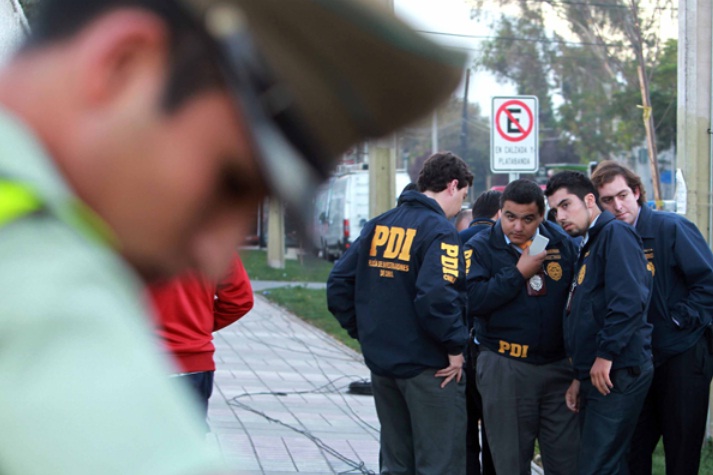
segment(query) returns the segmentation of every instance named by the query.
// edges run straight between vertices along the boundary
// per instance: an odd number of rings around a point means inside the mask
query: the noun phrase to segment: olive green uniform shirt
[[[206,447],[197,415],[186,390],[166,376],[171,371],[151,333],[151,322],[140,279],[83,219],[75,220],[81,205],[36,139],[19,121],[0,108],[0,188],[19,183],[30,188],[43,206],[40,211],[23,215],[0,224],[0,475],[116,474],[129,475],[194,474],[214,473],[222,467],[221,458]],[[11,205],[11,195],[0,193],[0,210]]]

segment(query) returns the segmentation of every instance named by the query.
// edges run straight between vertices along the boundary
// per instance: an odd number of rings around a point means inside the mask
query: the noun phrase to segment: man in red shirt
[[[213,355],[215,350],[212,333],[233,323],[250,311],[253,306],[253,295],[248,276],[237,254],[235,254],[227,275],[217,283],[211,281],[196,273],[187,273],[169,282],[151,287],[151,294],[157,310],[157,333],[163,340],[166,350],[173,354],[179,371],[176,376],[182,378],[196,391],[204,416],[207,415],[208,401],[212,393],[215,366]]]

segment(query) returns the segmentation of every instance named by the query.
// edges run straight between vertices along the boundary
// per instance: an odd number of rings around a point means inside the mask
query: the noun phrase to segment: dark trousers
[[[189,373],[176,376],[190,386],[196,398],[200,412],[205,422],[205,426],[206,432],[211,432],[207,423],[208,400],[212,394],[214,377],[214,371],[205,371],[203,372]]]
[[[576,473],[579,444],[579,421],[575,414],[567,409],[564,395],[572,380],[572,367],[566,359],[541,365],[535,365],[504,356],[486,349],[478,355],[477,368],[478,387],[482,396],[484,417],[495,468],[499,475],[530,475],[536,440],[539,442],[545,473],[553,475],[571,475]]]
[[[694,475],[698,474],[708,408],[711,379],[713,375],[713,356],[709,350],[708,339],[704,335],[693,347],[683,353],[671,358],[655,369],[653,381],[639,418],[629,456],[629,467],[632,475],[650,475],[652,471],[652,454],[660,438],[663,437],[666,466],[666,474],[671,475]]]
[[[590,378],[581,382],[580,393],[580,415],[581,438],[578,475],[625,475],[629,473],[626,459],[639,414],[653,378],[653,364],[648,362],[645,366],[615,370],[610,373],[610,378],[613,384],[610,394],[603,396],[592,384]]]
[[[454,379],[444,388],[440,388],[443,379],[435,377],[436,369],[431,369],[409,379],[384,377],[372,374],[372,386],[377,413],[381,426],[381,474],[424,475],[465,475],[465,435],[466,431],[465,380],[457,384]]]
[[[471,339],[468,346],[468,358],[465,365],[466,385],[467,430],[466,435],[466,475],[495,475],[495,470],[488,442],[483,418],[482,399],[477,387],[476,372],[476,364],[478,352],[478,348]],[[482,432],[479,431],[479,420],[482,427]],[[482,471],[480,458],[482,453]],[[480,442],[482,436],[482,448]]]

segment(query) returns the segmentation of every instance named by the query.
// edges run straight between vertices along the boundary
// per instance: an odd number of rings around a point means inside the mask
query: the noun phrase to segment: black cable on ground
[[[364,475],[377,475],[374,471],[367,469],[364,461],[355,461],[342,454],[335,449],[331,447],[307,430],[298,428],[270,416],[237,400],[243,397],[259,395],[269,395],[281,397],[292,395],[297,395],[313,393],[318,394],[326,394],[336,392],[333,390],[324,391],[325,388],[334,387],[334,382],[351,376],[343,376],[313,390],[305,391],[244,393],[229,399],[228,404],[240,408],[258,415],[264,418],[268,421],[280,425],[304,436],[314,443],[317,447],[333,457],[351,467],[351,470],[339,474],[360,473]],[[348,386],[343,386],[337,390],[346,388]]]

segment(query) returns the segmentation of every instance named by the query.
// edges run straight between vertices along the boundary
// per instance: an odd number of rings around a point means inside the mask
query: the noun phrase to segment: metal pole
[[[438,139],[438,122],[437,109],[432,114],[432,153],[436,154],[439,150]]]
[[[464,93],[463,101],[462,118],[461,141],[461,158],[467,162],[468,144],[468,95],[469,87],[470,69],[466,69]]]
[[[269,202],[268,235],[268,245],[267,254],[268,266],[272,268],[285,269],[285,234],[283,204],[279,200],[273,197]]]
[[[709,46],[711,53],[711,77],[709,93],[710,106],[708,135],[709,141],[709,172],[707,204],[708,204],[708,227],[707,240],[710,246],[713,241],[713,28],[711,28],[711,36]],[[711,8],[711,25],[713,25],[713,8]]]
[[[395,135],[373,143],[369,148],[369,218],[373,218],[394,207],[396,202],[395,178],[396,158],[396,145]],[[394,14],[394,0],[381,0],[390,14]]]

